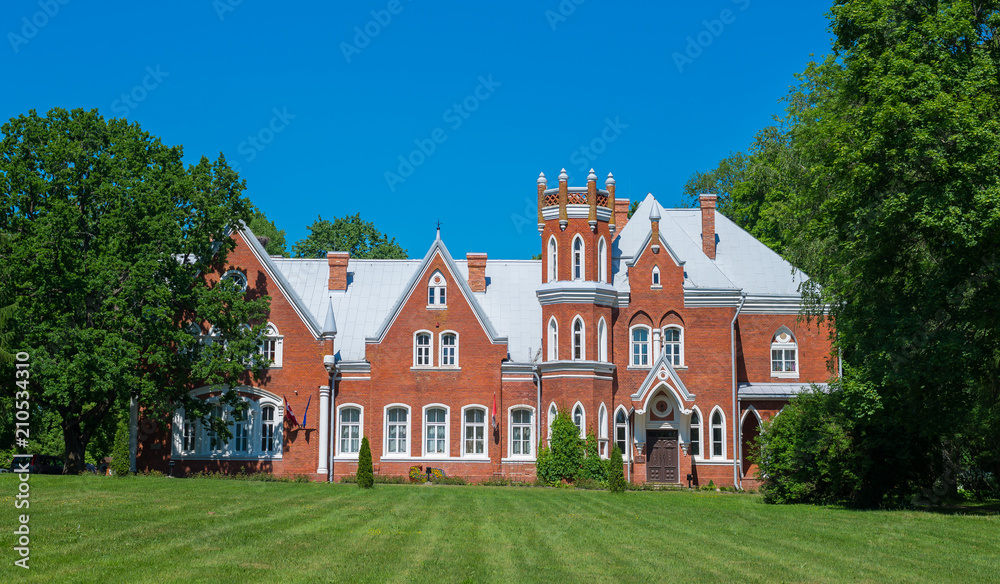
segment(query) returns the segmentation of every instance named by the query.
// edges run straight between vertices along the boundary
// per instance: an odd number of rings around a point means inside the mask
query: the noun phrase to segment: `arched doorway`
[[[673,397],[665,391],[660,391],[650,400],[646,427],[647,459],[646,466],[648,482],[669,483],[677,483],[679,479],[678,425],[680,416]]]
[[[761,425],[760,419],[755,409],[751,408],[745,412],[741,428],[742,443],[741,450],[741,466],[744,478],[752,478],[757,473],[757,464],[751,464],[751,457],[756,439],[760,435]]]

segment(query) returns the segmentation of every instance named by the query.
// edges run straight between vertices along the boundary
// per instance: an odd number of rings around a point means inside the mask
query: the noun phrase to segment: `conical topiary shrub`
[[[112,453],[112,460],[110,465],[113,475],[119,477],[124,477],[129,475],[131,469],[130,450],[130,434],[128,426],[125,419],[120,419],[115,435]]]
[[[612,451],[609,464],[608,483],[611,492],[624,492],[626,483],[623,470],[623,460],[621,451],[616,444]]]
[[[357,474],[357,483],[360,488],[372,488],[374,483],[373,464],[369,442],[367,436],[363,437],[359,455],[359,460]]]

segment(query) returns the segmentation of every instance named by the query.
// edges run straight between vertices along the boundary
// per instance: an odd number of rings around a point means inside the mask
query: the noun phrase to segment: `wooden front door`
[[[651,482],[674,483],[678,482],[678,434],[676,430],[649,432],[649,455],[647,459],[647,481]]]

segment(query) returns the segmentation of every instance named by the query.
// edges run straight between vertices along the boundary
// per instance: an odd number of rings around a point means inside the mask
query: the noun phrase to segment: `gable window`
[[[340,434],[339,453],[342,455],[357,455],[360,450],[360,444],[362,435],[361,414],[361,409],[358,407],[343,407],[340,411]]]
[[[713,458],[725,458],[724,437],[724,418],[720,410],[716,409],[713,414],[711,420],[712,451],[711,454]]]
[[[418,332],[415,334],[414,349],[414,367],[430,367],[432,362],[431,359],[431,333],[427,332]]]
[[[599,410],[598,430],[599,454],[601,458],[608,458],[608,429],[607,425],[608,421],[607,416],[607,410],[604,404],[602,403]]]
[[[585,356],[584,337],[584,326],[581,318],[577,317],[574,321],[573,330],[573,360],[583,360]]]
[[[660,271],[658,266],[654,266],[652,272],[652,287],[657,288],[661,286],[660,277]]]
[[[262,423],[261,434],[261,450],[266,453],[275,452],[277,443],[276,436],[276,431],[275,408],[272,406],[264,406],[261,410],[261,419]]]
[[[632,329],[631,337],[632,351],[632,359],[631,361],[633,366],[649,366],[649,336],[650,338],[649,328],[644,326],[637,326]]]
[[[442,307],[446,306],[446,293],[447,283],[442,273],[438,270],[433,273],[429,280],[428,287],[428,307]]]
[[[386,452],[393,454],[404,454],[408,453],[407,428],[408,430],[408,410],[401,407],[397,407],[388,409],[386,416],[387,431],[386,434]]]
[[[607,271],[607,246],[604,238],[602,235],[598,245],[598,278],[599,282],[604,283],[608,282]]]
[[[228,271],[222,276],[221,281],[224,281],[232,285],[242,292],[246,291],[248,284],[248,280],[246,274],[242,271],[234,269]]]
[[[572,418],[574,423],[577,427],[581,438],[585,438],[586,424],[585,411],[581,403],[577,403],[573,411],[573,416]]]
[[[598,329],[598,360],[604,362],[608,361],[607,330],[606,323],[603,317],[599,320]]]
[[[584,244],[581,237],[577,236],[574,241],[573,246],[573,280],[579,280],[584,279]]]
[[[777,334],[773,337],[771,347],[771,377],[798,377],[797,343],[789,330],[782,327]]]
[[[616,444],[622,454],[624,459],[627,460],[630,454],[627,441],[627,421],[625,412],[621,409],[619,409],[616,414],[615,421],[615,438]]]
[[[447,411],[439,406],[425,410],[425,455],[438,454],[447,454],[447,449],[446,445],[447,437]]]
[[[528,457],[532,455],[532,412],[530,409],[523,408],[519,409],[515,409],[511,412],[510,451],[511,456],[517,456]]]
[[[464,449],[463,454],[468,455],[483,455],[485,452],[485,410],[478,408],[469,408],[464,413],[465,428],[464,429]]]
[[[282,359],[283,337],[279,335],[278,330],[272,323],[268,323],[259,349],[262,356],[271,362],[271,367],[282,367]]]
[[[557,281],[557,243],[554,236],[550,238],[548,245],[547,270],[547,282]]]
[[[693,457],[701,455],[700,449],[701,439],[701,430],[700,417],[698,412],[696,410],[692,412],[690,420],[690,453]]]
[[[547,359],[550,361],[558,360],[558,326],[554,317],[550,319],[548,329],[548,354]]]
[[[440,360],[440,367],[457,367],[458,338],[456,333],[447,332],[441,335]]]
[[[683,365],[683,332],[681,328],[672,326],[663,330],[663,346],[667,359],[672,365],[677,366]]]

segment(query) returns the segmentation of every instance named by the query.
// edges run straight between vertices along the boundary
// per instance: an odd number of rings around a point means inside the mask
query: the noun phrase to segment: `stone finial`
[[[541,185],[547,185],[547,180],[544,174],[544,172],[540,172],[539,176],[537,180],[537,183]]]
[[[596,182],[597,178],[597,177],[593,168],[590,169],[587,179],[589,183],[590,182],[592,181]]]
[[[661,217],[659,210],[659,206],[654,200],[654,202],[650,211],[649,218],[652,221],[660,221]]]
[[[616,183],[612,173],[610,171],[606,180],[606,187],[611,185],[615,185]]]
[[[568,176],[566,172],[565,168],[562,168],[558,178],[560,182],[565,182],[568,180]]]

